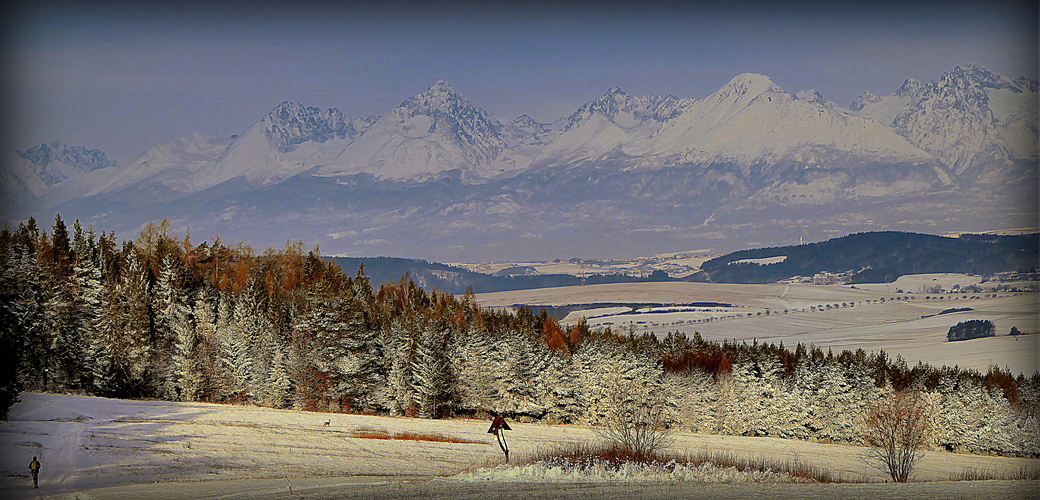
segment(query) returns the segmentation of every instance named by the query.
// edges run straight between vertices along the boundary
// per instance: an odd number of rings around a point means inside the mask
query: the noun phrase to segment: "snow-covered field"
[[[910,294],[860,289],[839,285],[777,284],[751,285],[666,282],[596,285],[477,294],[480,305],[501,307],[516,304],[555,305],[610,302],[615,303],[659,302],[664,303],[716,302],[732,304],[732,308],[699,308],[695,311],[646,313],[617,315],[620,310],[596,310],[573,312],[564,321],[575,321],[584,314],[592,327],[607,325],[625,330],[653,331],[660,335],[677,330],[691,335],[696,331],[709,340],[735,339],[781,342],[792,348],[797,342],[810,343],[836,351],[862,349],[869,351],[884,350],[894,357],[900,354],[910,365],[921,361],[936,366],[957,366],[985,371],[993,364],[1027,374],[1037,371],[1040,364],[1040,335],[1006,336],[1013,326],[1026,333],[1038,333],[1038,294],[1003,292],[994,297],[992,293]],[[973,319],[989,319],[995,324],[997,337],[947,343],[946,335],[951,325]],[[946,309],[967,307],[974,310],[940,315]],[[910,300],[890,300],[894,297],[914,297]],[[959,278],[945,277],[943,283]]]
[[[663,253],[649,257],[640,257],[628,259],[614,259],[603,261],[572,261],[553,260],[549,261],[456,263],[450,263],[450,265],[481,273],[493,274],[506,269],[519,267],[526,268],[530,274],[570,274],[576,276],[589,276],[599,274],[623,274],[631,276],[644,276],[658,270],[666,272],[673,278],[681,278],[698,271],[702,263],[717,256],[709,248],[684,252]]]
[[[1040,467],[1036,460],[928,452],[918,467],[915,485],[883,484],[884,476],[861,461],[865,448],[777,439],[675,433],[670,452],[724,451],[739,456],[804,463],[864,484],[817,485],[752,483],[728,472],[700,477],[689,473],[681,480],[647,480],[643,478],[579,478],[548,474],[534,476],[502,467],[503,457],[487,431],[488,422],[480,420],[429,420],[305,412],[230,405],[113,400],[100,398],[26,393],[12,409],[10,421],[0,424],[0,495],[4,498],[288,498],[291,483],[294,498],[424,498],[679,497],[865,497],[887,498],[962,496],[1005,499],[1035,497],[1038,481],[948,481],[968,470],[1011,472]],[[513,423],[508,435],[514,464],[544,447],[597,439],[588,427]],[[354,438],[354,431],[372,429],[442,435],[480,443],[472,444]],[[26,467],[32,456],[38,456],[43,464],[40,490],[32,490]]]

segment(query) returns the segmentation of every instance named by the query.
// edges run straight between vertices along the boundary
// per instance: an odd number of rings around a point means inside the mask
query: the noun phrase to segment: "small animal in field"
[[[327,428],[328,426],[329,428],[331,420],[328,420],[323,423],[323,426]]]

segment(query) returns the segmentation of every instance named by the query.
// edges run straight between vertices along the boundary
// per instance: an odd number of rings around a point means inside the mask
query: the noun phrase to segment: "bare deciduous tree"
[[[594,428],[594,432],[607,442],[610,447],[624,453],[631,459],[639,461],[653,458],[656,452],[666,445],[670,436],[667,424],[667,409],[665,400],[659,389],[643,387],[632,387],[636,384],[629,384],[628,387],[620,386],[608,396],[609,408],[599,426]]]
[[[916,391],[902,391],[880,401],[869,408],[865,421],[867,431],[865,440],[871,448],[866,457],[871,466],[890,475],[895,482],[906,482],[923,453],[922,449],[926,441],[930,427],[929,408]]]

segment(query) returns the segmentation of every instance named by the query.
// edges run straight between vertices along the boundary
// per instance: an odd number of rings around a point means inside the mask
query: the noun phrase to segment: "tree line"
[[[742,250],[709,260],[702,264],[702,268],[711,281],[721,283],[769,283],[796,276],[811,276],[821,272],[839,273],[853,271],[851,281],[855,283],[892,282],[902,275],[928,273],[945,273],[992,274],[1005,271],[1036,272],[1036,264],[1040,255],[1040,234],[1004,235],[964,234],[957,238],[906,232],[883,231],[853,234],[820,242],[791,246]],[[764,265],[739,261],[772,257],[786,256],[782,262]]]
[[[970,410],[997,404],[1010,423],[1035,422],[1040,374],[1016,376],[997,367],[984,374],[972,370],[911,366],[882,352],[846,351],[836,354],[800,343],[792,350],[776,344],[707,341],[675,332],[660,336],[608,329],[591,330],[584,321],[568,327],[525,307],[514,311],[479,307],[471,292],[458,296],[417,286],[407,275],[374,288],[361,265],[352,277],[297,241],[259,254],[243,244],[229,245],[218,238],[195,245],[189,235],[172,236],[167,223],[149,224],[135,240],[118,241],[114,233],[97,233],[76,221],[70,231],[59,214],[47,231],[31,219],[0,231],[0,403],[4,418],[22,390],[134,398],[250,404],[311,411],[359,412],[432,418],[491,414],[552,422],[598,422],[620,403],[662,406],[669,411],[670,424],[710,431],[853,441],[863,438],[853,423],[836,431],[819,419],[864,418],[840,398],[867,398],[912,387],[954,397],[958,391],[983,391],[984,403],[961,404]],[[749,429],[735,424],[766,396],[731,399],[737,388],[768,395],[778,391],[812,404],[786,405],[762,414],[773,423]],[[1019,444],[989,444],[989,440],[973,446],[1028,455],[1033,452]],[[951,440],[970,441],[955,432]]]

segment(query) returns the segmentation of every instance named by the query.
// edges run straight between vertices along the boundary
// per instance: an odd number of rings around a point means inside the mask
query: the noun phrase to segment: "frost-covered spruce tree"
[[[72,278],[59,273],[54,268],[47,275],[46,286],[50,292],[44,309],[48,341],[45,347],[47,352],[46,381],[45,389],[51,391],[77,388],[82,369],[84,350],[77,326],[76,289]],[[68,247],[67,239],[63,246]],[[64,262],[61,267],[67,267]]]
[[[404,316],[395,316],[382,328],[378,338],[380,349],[383,355],[382,368],[386,374],[385,380],[380,397],[380,404],[393,416],[409,415],[415,406],[413,395],[413,361],[415,357],[417,343],[414,334],[416,328],[406,325]]]
[[[379,366],[379,351],[376,339],[376,330],[369,320],[363,299],[356,297],[354,291],[336,293],[323,284],[310,298],[310,309],[300,316],[295,327],[296,336],[312,340],[307,362],[321,379],[327,380],[326,397],[333,410],[352,409],[367,409],[373,407],[374,391],[380,381]]]
[[[194,342],[194,328],[190,305],[186,303],[185,292],[182,288],[182,282],[179,258],[175,257],[173,253],[168,253],[163,258],[155,285],[153,305],[156,346],[155,365],[153,369],[159,382],[160,394],[169,399],[182,399],[178,382],[180,375],[179,365],[184,366],[184,355],[188,354],[187,344]]]
[[[280,408],[287,406],[291,398],[289,392],[291,385],[289,381],[288,368],[286,364],[287,354],[287,348],[274,326],[263,312],[259,312],[256,326],[259,337],[258,347],[255,351],[255,358],[262,360],[255,372],[256,379],[254,383],[256,390],[258,404]]]
[[[618,343],[612,339],[597,339],[582,344],[575,356],[578,375],[576,379],[588,409],[587,420],[595,426],[593,430],[612,447],[623,450],[637,457],[650,456],[664,444],[668,424],[674,420],[673,410],[663,391],[662,377],[663,373],[659,362],[655,359]]]
[[[45,390],[48,383],[48,368],[50,364],[50,347],[51,338],[45,306],[49,300],[49,294],[43,282],[43,269],[37,257],[37,246],[40,236],[34,220],[30,218],[26,223],[21,223],[13,238],[11,266],[17,286],[11,310],[14,316],[15,331],[20,334],[16,341],[19,345],[18,378],[26,390],[37,391]]]
[[[153,335],[150,286],[144,264],[135,246],[129,242],[125,242],[123,250],[124,266],[121,270],[119,283],[116,288],[117,306],[120,312],[119,321],[119,336],[114,351],[117,363],[124,366],[136,393],[143,395],[154,389],[152,377],[155,360],[155,339]]]
[[[252,384],[254,364],[249,348],[248,332],[243,327],[248,325],[247,317],[251,308],[246,304],[238,305],[230,292],[223,292],[218,307],[218,318],[216,336],[218,340],[221,371],[218,390],[222,399],[235,400],[243,400],[252,396]]]
[[[287,364],[287,355],[284,348],[279,347],[273,354],[267,375],[266,389],[263,394],[262,402],[276,408],[284,408],[290,406],[292,396],[291,391],[292,387]]]
[[[94,392],[100,395],[112,397],[137,397],[154,394],[152,375],[154,339],[152,335],[151,298],[146,271],[134,245],[126,241],[122,253],[122,263],[118,279],[106,285],[101,308],[98,312],[96,330],[87,343],[88,357],[92,375]]]
[[[577,394],[578,390],[575,386],[575,378],[570,364],[571,356],[565,353],[555,353],[547,352],[533,381],[540,389],[540,404],[548,419],[553,422],[566,423],[572,423],[579,420],[582,410]]]
[[[424,418],[438,418],[449,415],[454,410],[455,394],[451,365],[448,363],[445,333],[429,326],[420,331],[415,353],[415,359],[412,363],[412,380],[413,392],[412,397],[417,407],[417,416]]]
[[[168,306],[164,312],[166,324],[174,338],[171,380],[173,391],[179,401],[201,401],[207,391],[207,379],[205,365],[204,341],[198,330],[200,325],[197,319],[196,313],[206,316],[201,320],[209,323],[203,327],[212,327],[212,310],[206,311],[211,307],[204,300],[197,300],[194,306],[188,301],[177,301]]]
[[[449,350],[451,354],[449,358],[452,366],[452,370],[456,375],[458,395],[458,406],[460,410],[471,412],[492,410],[492,402],[495,392],[489,359],[491,354],[487,332],[471,329],[464,334],[455,336]]]
[[[661,406],[661,410],[667,412],[660,417],[671,421],[671,409],[665,408],[666,402],[661,397],[663,372],[658,361],[645,355],[627,350],[612,340],[594,340],[582,344],[574,357],[575,384],[579,398],[586,409],[585,419],[592,423],[598,423],[606,419],[617,410],[619,405],[628,405],[642,400],[653,406]]]
[[[541,403],[542,388],[538,386],[537,375],[543,364],[548,353],[544,346],[535,340],[533,336],[510,330],[494,338],[490,346],[490,354],[488,358],[488,365],[493,391],[493,411],[509,414],[542,417],[546,411]]]
[[[718,427],[716,409],[719,405],[719,381],[714,380],[712,375],[699,370],[695,370],[688,373],[666,373],[662,380],[662,390],[676,406],[676,419],[684,428],[696,432],[705,433],[716,432]]]
[[[184,346],[189,347],[184,355],[186,363],[178,367],[180,371],[179,387],[182,397],[190,401],[206,400],[210,398],[221,373],[219,360],[220,340],[217,334],[218,317],[217,312],[217,294],[211,287],[204,287],[198,292],[192,305],[192,317],[194,321],[194,338]]]
[[[734,364],[731,376],[738,394],[725,400],[727,415],[725,419],[727,433],[741,435],[767,436],[778,434],[779,421],[785,419],[783,415],[788,409],[779,409],[772,403],[779,392],[777,385],[782,368],[776,360],[765,356],[760,359],[754,359]]]
[[[103,308],[104,286],[100,257],[93,230],[83,231],[77,219],[75,226],[73,249],[75,256],[73,275],[75,294],[73,320],[75,332],[75,338],[79,345],[77,349],[78,355],[76,360],[78,373],[77,387],[87,388],[90,384],[89,350],[89,339],[94,335],[98,325],[98,312]]]
[[[7,421],[9,409],[18,400],[18,396],[22,389],[22,383],[18,376],[18,371],[21,353],[21,342],[24,326],[20,322],[17,301],[21,284],[17,278],[14,267],[15,251],[13,240],[9,227],[5,225],[0,235],[0,325],[4,325],[0,331],[0,420]]]

